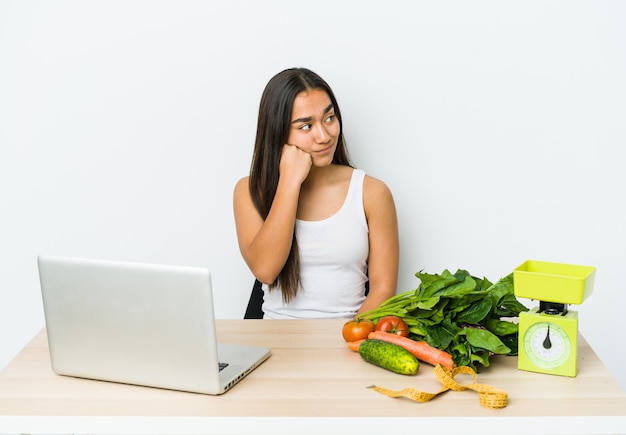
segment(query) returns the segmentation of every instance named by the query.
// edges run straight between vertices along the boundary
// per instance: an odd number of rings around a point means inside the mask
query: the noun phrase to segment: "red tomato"
[[[379,319],[374,330],[379,331],[386,332],[401,336],[408,337],[409,335],[409,328],[405,321],[401,318],[396,316],[386,316]]]
[[[374,325],[372,321],[365,319],[353,319],[346,322],[343,327],[342,332],[343,337],[346,342],[353,342],[359,340],[368,338],[369,334],[374,331]]]

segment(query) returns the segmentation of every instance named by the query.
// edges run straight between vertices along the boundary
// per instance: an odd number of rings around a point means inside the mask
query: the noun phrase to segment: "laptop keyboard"
[[[228,365],[228,363],[224,363],[220,362],[218,364],[219,368],[219,372],[220,371],[227,367]]]

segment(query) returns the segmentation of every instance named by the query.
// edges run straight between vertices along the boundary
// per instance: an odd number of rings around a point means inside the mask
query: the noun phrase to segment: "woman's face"
[[[329,96],[325,91],[318,89],[312,89],[298,94],[294,100],[287,143],[295,146],[311,155],[313,165],[319,167],[328,165],[332,162],[340,132],[340,124]]]

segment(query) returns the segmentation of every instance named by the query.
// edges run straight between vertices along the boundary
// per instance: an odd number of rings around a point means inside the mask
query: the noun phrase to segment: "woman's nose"
[[[330,136],[324,125],[319,125],[317,126],[316,131],[316,139],[317,143],[325,143],[329,141],[330,140]]]

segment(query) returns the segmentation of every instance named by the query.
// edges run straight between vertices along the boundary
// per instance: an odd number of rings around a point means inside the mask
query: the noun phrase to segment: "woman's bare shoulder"
[[[235,185],[234,190],[235,195],[247,192],[249,192],[249,176],[246,176],[240,179],[239,179]]]
[[[363,189],[363,204],[366,217],[370,230],[370,234],[374,234],[373,229],[376,228],[376,234],[380,234],[379,230],[388,231],[397,231],[397,217],[395,203],[391,190],[386,183],[376,178],[365,175]]]
[[[364,180],[363,188],[365,196],[371,196],[376,197],[381,196],[392,196],[391,191],[385,182],[381,180],[366,174]]]
[[[365,211],[368,216],[374,213],[378,213],[382,210],[386,210],[395,209],[394,199],[391,191],[385,182],[379,179],[366,175],[364,180],[363,189],[363,202]]]

